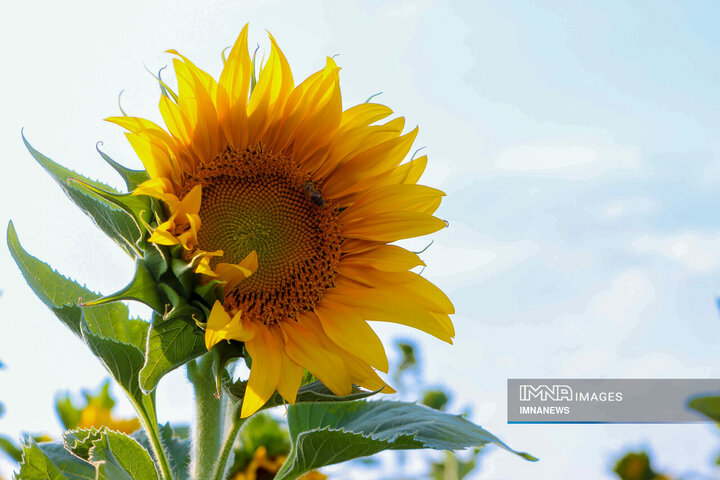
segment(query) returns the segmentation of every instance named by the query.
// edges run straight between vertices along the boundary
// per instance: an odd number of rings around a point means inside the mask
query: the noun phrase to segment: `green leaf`
[[[150,327],[145,352],[145,362],[140,372],[140,385],[145,392],[153,391],[162,377],[174,369],[199,356],[206,352],[204,337],[191,319],[175,318],[175,319],[155,321]]]
[[[288,422],[293,449],[286,462],[276,476],[276,480],[296,478],[304,473],[324,466],[374,454],[387,449],[416,449],[457,450],[494,443],[529,460],[537,460],[529,454],[514,451],[492,434],[461,417],[444,413],[411,403],[382,401],[358,401],[326,404],[312,403],[298,403],[288,409]]]
[[[136,244],[142,237],[143,231],[134,218],[107,200],[102,198],[82,183],[86,184],[107,192],[117,193],[114,189],[104,184],[85,177],[54,162],[32,147],[23,135],[23,140],[27,149],[35,159],[54,179],[70,199],[90,217],[98,227],[117,243],[130,255],[134,257],[140,256]],[[81,183],[71,180],[79,180]]]
[[[85,307],[80,306],[81,299],[94,299],[100,295],[83,287],[54,271],[46,264],[27,254],[20,245],[11,222],[8,229],[8,245],[12,255],[32,289],[45,304],[50,307],[62,322],[84,341],[101,360],[113,377],[129,393],[141,403],[143,395],[138,382],[138,375],[144,363],[144,350],[149,324],[142,320],[129,318],[127,306],[119,302]]]
[[[102,436],[101,431],[94,428],[89,429],[76,429],[66,431],[63,435],[63,441],[65,448],[77,456],[85,460],[90,460],[90,451],[93,446],[93,442],[97,441]]]
[[[81,302],[98,298],[100,295],[59,274],[48,265],[27,253],[20,244],[12,222],[8,226],[7,238],[8,246],[12,256],[32,290],[56,315],[71,331],[82,338],[80,324],[84,318],[91,330],[102,336],[133,344],[143,349],[145,333],[148,326],[146,322],[136,319],[128,320],[128,307],[119,302],[89,307],[80,307]]]
[[[122,165],[115,161],[108,155],[99,149],[103,142],[97,142],[96,149],[103,159],[118,172],[125,182],[129,192],[132,191],[140,184],[149,179],[147,172],[143,170],[136,170],[130,169]]]
[[[8,224],[7,241],[10,252],[24,277],[33,291],[43,303],[53,310],[58,317],[72,332],[80,337],[80,322],[82,315],[81,309],[78,305],[78,300],[82,298],[89,299],[96,298],[98,295],[83,287],[53,270],[47,264],[28,254],[21,246],[12,222]]]
[[[68,451],[59,443],[43,443],[39,444],[31,440],[23,449],[23,460],[20,466],[20,472],[16,475],[17,480],[95,480],[95,468],[91,465]]]
[[[119,332],[112,332],[109,336],[107,330],[103,332],[94,331],[87,323],[83,321],[81,328],[84,340],[93,352],[103,363],[114,379],[134,398],[140,403],[144,395],[139,385],[138,376],[144,362],[144,353],[134,343],[124,343],[128,338],[122,334],[128,334],[128,331],[122,331],[122,322],[114,322],[114,327],[118,327]],[[135,320],[134,324],[144,323],[147,329],[146,322]]]
[[[695,410],[716,422],[720,423],[720,396],[706,396],[704,397],[697,397],[690,400],[688,404],[688,407]]]
[[[97,466],[97,480],[105,479],[110,480],[128,479],[157,480],[158,476],[155,465],[148,452],[134,439],[126,435],[103,428],[98,439],[93,442],[93,446],[90,451],[90,462]]]
[[[11,458],[16,462],[20,462],[22,458],[22,449],[15,444],[10,438],[4,435],[0,435],[0,451],[4,452],[7,456]]]
[[[190,476],[189,467],[191,459],[191,443],[183,428],[179,430],[175,429],[169,423],[160,427],[160,437],[173,473],[174,480],[191,480]],[[138,430],[130,436],[139,442],[146,450],[151,451],[150,444],[146,434],[143,430]]]

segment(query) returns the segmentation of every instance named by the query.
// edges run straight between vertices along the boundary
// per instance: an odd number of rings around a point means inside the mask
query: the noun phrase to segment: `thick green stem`
[[[139,416],[141,423],[146,433],[152,448],[155,458],[160,469],[161,478],[164,480],[173,480],[172,472],[160,439],[160,433],[157,420],[155,404],[154,394],[143,397],[141,403],[136,402],[133,396],[128,395],[132,402]]]
[[[222,443],[224,426],[224,408],[225,398],[216,398],[217,388],[213,373],[213,358],[209,352],[195,361],[191,361],[187,364],[188,378],[192,383],[195,391],[196,411],[196,421],[193,433],[193,452],[192,477],[196,480],[210,479],[220,452]]]
[[[242,426],[248,418],[240,418],[239,415],[240,410],[237,408],[233,417],[233,421],[228,431],[224,441],[220,455],[215,465],[215,468],[212,479],[215,480],[224,480],[228,465],[228,461],[232,452],[235,440]]]

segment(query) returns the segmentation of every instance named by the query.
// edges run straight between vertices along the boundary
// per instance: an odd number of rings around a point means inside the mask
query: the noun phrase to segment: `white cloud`
[[[639,153],[635,148],[618,146],[602,146],[564,145],[560,144],[552,145],[544,145],[524,145],[511,147],[501,151],[497,156],[494,162],[495,168],[502,172],[515,175],[521,174],[544,177],[574,180],[584,180],[597,177],[611,171],[620,170],[637,170],[640,166]]]
[[[720,268],[720,232],[687,232],[679,234],[663,235],[644,235],[634,240],[631,244],[632,248],[641,253],[658,255],[676,262],[691,270],[698,272],[707,272]]]
[[[436,242],[420,256],[428,266],[425,272],[428,278],[434,281],[441,281],[443,285],[466,285],[474,281],[488,278],[508,270],[538,253],[540,248],[536,243],[526,240],[510,242],[499,241],[487,235],[479,233],[462,225],[454,223],[451,232],[436,236]]]
[[[612,200],[601,205],[596,212],[598,218],[607,221],[612,221],[630,216],[647,214],[655,212],[657,208],[656,203],[651,199],[647,197],[635,197]]]

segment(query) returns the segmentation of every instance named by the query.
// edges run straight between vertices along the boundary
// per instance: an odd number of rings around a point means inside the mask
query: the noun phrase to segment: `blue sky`
[[[457,306],[455,346],[450,347],[405,329],[378,326],[386,339],[401,335],[421,342],[429,379],[457,391],[457,410],[471,403],[474,419],[515,447],[542,457],[533,465],[498,450],[488,455],[477,479],[566,478],[606,479],[612,459],[627,447],[649,447],[663,469],[672,474],[707,471],[720,446],[720,436],[711,425],[506,425],[505,379],[528,377],[720,377],[717,359],[720,322],[714,301],[720,292],[720,223],[716,207],[720,191],[720,58],[720,39],[716,26],[720,6],[705,2],[485,2],[481,1],[271,2],[127,2],[103,5],[93,2],[15,4],[0,21],[5,67],[0,83],[4,94],[0,133],[6,182],[0,192],[0,224],[12,218],[27,250],[100,291],[115,291],[129,279],[133,268],[126,257],[76,210],[24,150],[19,133],[21,126],[37,149],[69,167],[118,185],[119,181],[93,151],[96,140],[117,160],[138,165],[120,130],[100,120],[117,112],[117,93],[128,113],[157,119],[157,87],[142,66],[155,70],[169,63],[168,48],[176,48],[215,75],[221,71],[219,51],[233,42],[245,22],[251,22],[251,41],[267,47],[265,28],[274,34],[288,58],[298,81],[322,66],[326,55],[339,54],[344,105],[351,106],[373,94],[421,130],[416,146],[425,146],[431,162],[423,181],[449,193],[438,214],[449,220],[450,228],[433,236],[424,274],[448,292]],[[4,248],[0,253],[0,357],[8,368],[0,372],[0,398],[9,411],[0,421],[0,432],[57,429],[51,401],[56,390],[96,386],[104,375],[102,368],[32,295]],[[160,417],[174,421],[189,416],[190,392],[181,372],[172,376],[159,391]],[[411,244],[425,247],[427,238]]]

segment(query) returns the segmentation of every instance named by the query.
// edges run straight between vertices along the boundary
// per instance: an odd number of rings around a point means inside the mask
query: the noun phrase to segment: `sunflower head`
[[[145,225],[149,230],[148,251],[170,252],[167,263],[175,281],[162,291],[170,298],[184,297],[196,312],[189,317],[197,324],[208,350],[222,344],[242,345],[251,368],[242,408],[243,417],[256,412],[276,390],[292,404],[306,369],[337,395],[349,395],[354,384],[373,390],[392,391],[375,372],[389,370],[385,349],[367,321],[386,321],[412,326],[450,343],[454,333],[449,316],[455,309],[444,293],[413,270],[424,265],[418,255],[392,242],[435,232],[447,224],[433,215],[444,193],[417,183],[428,161],[424,156],[405,161],[417,134],[417,127],[406,133],[403,117],[388,119],[394,113],[385,105],[366,103],[343,109],[337,64],[328,57],[323,68],[296,86],[289,65],[272,36],[269,59],[259,69],[248,52],[246,26],[230,51],[218,81],[173,50],[177,93],[164,83],[159,106],[165,127],[141,118],[122,116],[107,119],[127,129],[127,138],[145,166],[148,178],[134,189],[133,195],[149,197],[163,205]],[[170,302],[176,311],[179,300]]]

